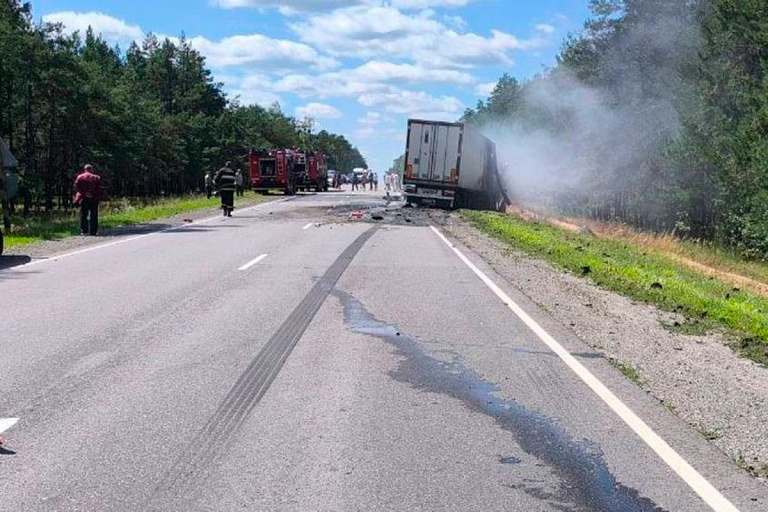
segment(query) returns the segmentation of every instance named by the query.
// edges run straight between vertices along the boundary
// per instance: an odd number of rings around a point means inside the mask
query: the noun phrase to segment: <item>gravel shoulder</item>
[[[727,454],[737,465],[761,475],[761,480],[768,482],[768,369],[735,354],[728,346],[725,336],[715,333],[700,336],[672,333],[661,324],[675,322],[675,316],[599,288],[586,279],[578,277],[517,251],[477,230],[457,215],[432,212],[429,216],[452,236],[482,257],[499,273],[589,345],[614,362],[634,366],[640,377],[638,384]]]
[[[22,257],[34,259],[47,258],[95,245],[116,241],[123,238],[150,233],[179,226],[216,215],[222,213],[219,207],[197,210],[155,220],[151,222],[102,231],[96,237],[86,236],[74,236],[53,240],[49,240],[7,248],[2,258],[15,257]],[[238,200],[235,211],[265,202],[263,197],[258,196]],[[280,199],[284,196],[275,196],[269,200]]]

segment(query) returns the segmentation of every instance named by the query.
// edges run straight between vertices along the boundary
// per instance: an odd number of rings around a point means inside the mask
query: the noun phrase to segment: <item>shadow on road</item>
[[[8,256],[0,256],[0,271],[29,263],[32,260],[31,257],[23,255],[10,255]]]

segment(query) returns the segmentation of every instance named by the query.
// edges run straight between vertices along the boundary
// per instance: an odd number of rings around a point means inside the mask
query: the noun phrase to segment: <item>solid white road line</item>
[[[240,271],[244,271],[249,269],[263,260],[268,256],[267,254],[263,254],[261,255],[238,269]]]
[[[54,261],[90,252],[152,236],[159,234],[177,230],[181,230],[187,227],[197,225],[208,223],[223,218],[220,215],[215,216],[199,220],[194,222],[168,228],[107,243],[95,245],[87,248],[58,255],[43,259],[35,260],[25,264],[13,267],[13,271],[40,264]],[[282,199],[280,200],[262,203],[241,210],[236,213],[242,213],[262,207],[268,204],[275,204],[287,201],[289,199]]]
[[[0,434],[7,430],[16,424],[19,420],[19,418],[9,418],[7,419],[0,419]]]
[[[585,383],[670,467],[674,472],[678,474],[693,491],[697,493],[710,508],[717,512],[740,512],[736,507],[686,461],[586,368],[577,360],[557,341],[550,335],[485,274],[479,269],[436,228],[432,225],[431,228],[453,251],[508,307],[522,321]]]
[[[306,230],[310,228],[315,224],[313,223],[309,223],[301,229]]]

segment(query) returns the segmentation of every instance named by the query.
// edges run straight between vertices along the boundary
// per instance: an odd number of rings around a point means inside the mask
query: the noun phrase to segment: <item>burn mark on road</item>
[[[354,332],[380,338],[396,348],[403,361],[391,374],[394,379],[420,390],[447,395],[461,401],[466,407],[491,417],[505,430],[511,433],[522,450],[552,468],[561,480],[561,485],[552,493],[546,493],[548,498],[568,506],[567,510],[626,512],[666,512],[636,490],[619,483],[609,469],[599,448],[593,443],[575,440],[551,418],[525,407],[514,400],[498,398],[499,388],[481,377],[458,357],[448,362],[432,358],[421,345],[395,327],[379,321],[352,295],[335,289],[334,294],[342,303],[346,325]],[[523,485],[515,487],[538,498],[543,498],[542,488]]]

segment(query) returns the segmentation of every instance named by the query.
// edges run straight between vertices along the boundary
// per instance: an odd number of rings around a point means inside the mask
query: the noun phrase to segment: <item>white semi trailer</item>
[[[510,204],[500,179],[495,144],[477,131],[464,124],[411,119],[408,123],[408,132],[405,159],[404,190],[408,204],[415,204],[503,211]]]

